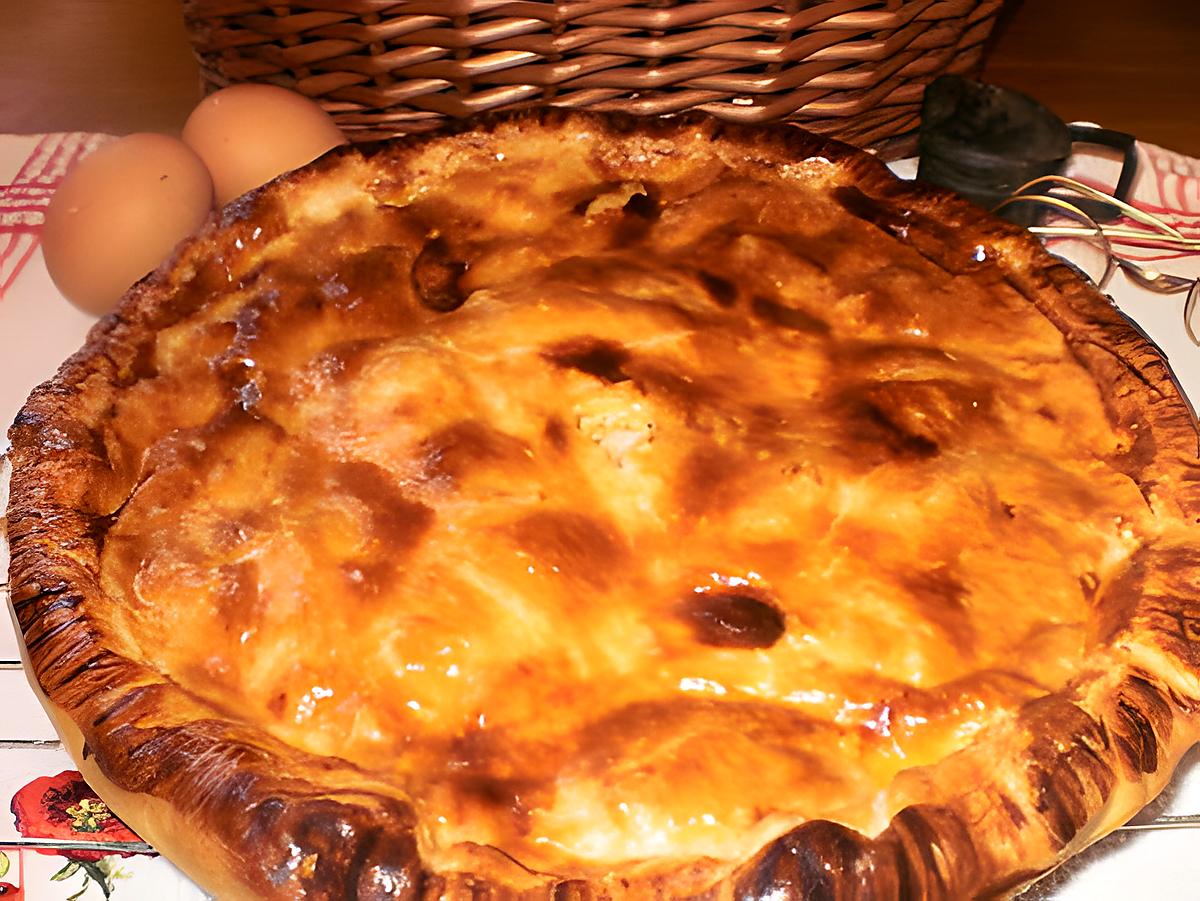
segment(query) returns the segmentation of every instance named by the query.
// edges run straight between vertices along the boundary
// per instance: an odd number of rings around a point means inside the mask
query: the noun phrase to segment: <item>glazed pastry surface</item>
[[[1095,636],[1090,604],[1157,528],[1134,482],[1110,462],[1129,440],[1109,424],[1096,384],[1071,356],[1059,331],[1000,278],[985,248],[924,255],[879,226],[893,215],[817,159],[801,164],[804,178],[709,168],[642,181],[620,181],[592,146],[556,150],[553,168],[536,141],[522,141],[494,156],[449,165],[430,179],[378,184],[348,167],[342,192],[304,194],[233,242],[229,290],[158,335],[146,356],[151,372],[120,399],[112,435],[141,460],[135,489],[107,530],[100,573],[148,664],[220,709],[310,753],[348,758],[413,798],[433,852],[463,842],[493,845],[533,867],[586,871],[664,854],[737,858],[793,823],[824,818],[875,831],[894,813],[882,794],[899,771],[941,760],[1028,700],[1061,689]]]
[[[1196,434],[1160,357],[1105,302],[1021,233],[948,195],[894,181],[874,160],[799,132],[554,115],[519,117],[450,135],[340,151],[235,203],[96,329],[86,348],[32,398],[14,428],[13,597],[36,676],[85,773],[119,814],[218,895],[285,899],[513,897],[581,901],[675,897],[790,899],[843,890],[845,897],[976,897],[1008,893],[1121,822],[1160,789],[1197,731],[1200,616]]]

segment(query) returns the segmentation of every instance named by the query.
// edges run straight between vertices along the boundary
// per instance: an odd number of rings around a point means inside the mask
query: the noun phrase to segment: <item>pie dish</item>
[[[219,898],[960,898],[1010,895],[1128,818],[1158,792],[1200,732],[1197,433],[1161,356],[1098,294],[1026,235],[945,192],[898,182],[872,157],[791,127],[741,129],[700,119],[638,121],[570,113],[530,113],[367,148],[342,148],[232,204],[93,330],[84,348],[32,396],[12,427],[11,590],[35,685],[85,775],[120,816]]]

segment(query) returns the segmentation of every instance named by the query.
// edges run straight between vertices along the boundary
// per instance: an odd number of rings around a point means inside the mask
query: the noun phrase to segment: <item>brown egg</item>
[[[42,248],[47,269],[56,286],[69,301],[88,312],[99,316],[111,310],[127,288],[163,262],[179,241],[197,229],[211,212],[213,188],[209,174],[201,159],[182,141],[162,134],[137,133],[103,146],[79,162],[65,177],[49,203],[42,232]]]
[[[333,147],[346,143],[346,139],[328,114],[315,103],[299,94],[271,85],[243,84],[222,89],[205,98],[190,115],[183,130],[183,138],[207,164],[212,174],[218,203],[223,204],[285,172],[306,164]]]

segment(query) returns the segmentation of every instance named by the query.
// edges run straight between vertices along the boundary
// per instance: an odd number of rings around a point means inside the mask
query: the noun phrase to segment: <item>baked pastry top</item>
[[[792,129],[740,130],[694,120],[645,124],[577,115],[504,119],[457,134],[340,151],[239,201],[130,297],[24,411],[14,427],[13,588],[34,671],[70,741],[119,814],[210,887],[274,898],[466,896],[486,885],[557,897],[806,897],[824,886],[876,896],[1003,894],[1136,812],[1197,734],[1195,432],[1160,357],[1097,296],[1023,234],[944,194],[895,182],[873,159]]]

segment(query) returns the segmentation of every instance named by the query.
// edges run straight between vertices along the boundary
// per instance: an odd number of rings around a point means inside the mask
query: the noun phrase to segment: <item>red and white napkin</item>
[[[55,189],[68,169],[79,159],[111,138],[107,135],[76,132],[0,137],[0,300],[12,285],[37,248],[45,209]]]

